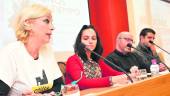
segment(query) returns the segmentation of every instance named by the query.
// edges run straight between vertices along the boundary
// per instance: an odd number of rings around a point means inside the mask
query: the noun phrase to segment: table
[[[111,96],[170,96],[170,73],[168,73],[166,74],[153,77],[140,81],[134,83],[119,87],[110,87],[98,88],[94,88],[83,90],[80,92],[81,96]]]

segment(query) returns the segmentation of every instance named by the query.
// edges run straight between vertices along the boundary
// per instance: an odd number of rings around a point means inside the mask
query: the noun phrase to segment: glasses
[[[61,90],[62,96],[80,96],[80,90],[78,85],[76,84],[67,84],[69,85],[64,85],[64,86]]]
[[[127,38],[123,37],[125,38],[120,38],[118,39],[123,39],[129,42],[135,43],[133,39],[129,38]]]

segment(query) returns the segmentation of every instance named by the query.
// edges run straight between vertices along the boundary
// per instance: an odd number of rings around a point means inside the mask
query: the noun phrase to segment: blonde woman
[[[32,4],[34,5],[27,6],[20,11],[12,23],[14,29],[16,33],[17,41],[16,41],[11,44],[9,44],[0,50],[0,59],[1,57],[0,66],[0,95],[7,96],[5,95],[12,96],[30,96],[35,95],[33,96],[44,94],[48,94],[48,96],[52,96],[56,94],[53,93],[56,92],[60,90],[60,84],[63,82],[59,82],[62,75],[62,74],[55,60],[54,53],[49,44],[53,29],[52,18],[51,11],[47,8],[44,6],[37,4]]]

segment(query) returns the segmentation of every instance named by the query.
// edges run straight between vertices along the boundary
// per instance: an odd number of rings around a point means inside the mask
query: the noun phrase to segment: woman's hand
[[[55,92],[53,91],[49,93],[48,92],[48,96],[56,96]]]
[[[129,81],[128,80],[126,75],[124,73],[123,75],[113,76],[112,77],[113,86],[116,85],[123,85],[128,84]]]
[[[23,96],[55,96],[56,95],[54,91],[51,91],[53,92],[43,94],[39,93],[35,93],[31,90],[27,90],[23,92],[22,95]]]
[[[23,92],[22,91],[22,96],[32,96],[33,92],[31,90],[27,90]]]

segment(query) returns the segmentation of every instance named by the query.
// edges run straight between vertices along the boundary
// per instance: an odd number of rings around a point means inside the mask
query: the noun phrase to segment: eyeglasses
[[[123,37],[125,38],[120,38],[118,39],[123,39],[129,42],[135,43],[133,39],[129,38],[127,38]]]

